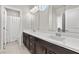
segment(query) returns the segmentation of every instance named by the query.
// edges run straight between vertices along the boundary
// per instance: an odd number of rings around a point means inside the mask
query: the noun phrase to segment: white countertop
[[[56,38],[55,33],[49,34],[51,33],[38,32],[39,31],[34,32],[30,30],[24,30],[23,32],[27,33],[36,37],[37,37],[41,39],[49,42],[60,46],[71,50],[79,53],[79,39],[65,36],[62,36],[62,39],[60,36],[60,41],[58,36],[58,39]],[[53,37],[52,38],[52,36],[53,36]],[[55,36],[55,37],[54,38],[54,36]]]

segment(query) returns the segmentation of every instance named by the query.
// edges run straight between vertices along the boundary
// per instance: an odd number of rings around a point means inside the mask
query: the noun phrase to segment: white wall
[[[56,10],[52,5],[52,12],[50,14],[52,13],[52,27],[53,31],[57,31],[57,21],[56,14]]]
[[[49,8],[49,31],[56,31],[57,30],[57,26],[56,13],[56,8],[55,10],[54,6],[50,5]]]
[[[0,47],[1,45],[1,4],[0,6]]]
[[[33,29],[35,30],[39,30],[40,23],[39,20],[40,22],[39,15],[41,13],[38,12],[34,15],[33,26],[34,24]]]
[[[29,9],[25,8],[27,9],[23,10],[22,15],[22,19],[23,23],[22,21],[23,25],[22,23],[23,28],[23,30],[30,29],[31,29],[31,22],[28,17],[27,14],[29,11]]]
[[[40,22],[40,26],[39,27],[41,31],[48,31],[49,29],[49,9],[45,11],[40,11],[40,17],[39,15],[40,19],[39,17]]]

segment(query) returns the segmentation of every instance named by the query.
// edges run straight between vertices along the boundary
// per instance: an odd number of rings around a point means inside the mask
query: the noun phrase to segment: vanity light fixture
[[[39,6],[34,6],[34,8],[33,8],[29,11],[33,14],[34,14],[39,11],[46,11],[48,9],[48,5],[37,5]]]
[[[33,14],[35,14],[37,12],[38,12],[39,9],[38,6],[36,6],[29,11]]]
[[[48,5],[40,5],[38,6],[39,10],[40,11],[46,11],[48,9]]]

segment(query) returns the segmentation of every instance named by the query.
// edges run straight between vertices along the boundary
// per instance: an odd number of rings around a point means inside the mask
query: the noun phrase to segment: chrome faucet
[[[62,29],[58,28],[58,33],[57,31],[56,36],[61,36],[61,30]]]

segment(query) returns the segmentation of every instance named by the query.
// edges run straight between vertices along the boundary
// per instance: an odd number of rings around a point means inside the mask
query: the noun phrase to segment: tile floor
[[[24,45],[20,46],[19,46],[17,42],[10,42],[12,43],[7,44],[6,48],[2,51],[0,51],[0,54],[30,54],[30,53],[26,47]]]

